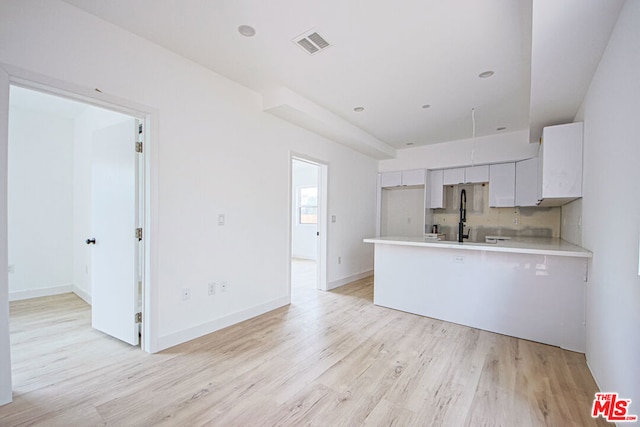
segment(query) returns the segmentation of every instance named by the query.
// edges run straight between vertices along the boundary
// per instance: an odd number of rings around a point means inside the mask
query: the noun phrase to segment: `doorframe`
[[[327,273],[328,265],[327,261],[328,257],[328,183],[329,165],[325,162],[307,155],[291,151],[289,154],[289,187],[288,232],[289,236],[288,241],[288,279],[289,301],[291,296],[291,265],[293,238],[292,227],[294,218],[292,216],[293,207],[296,202],[293,195],[293,161],[296,160],[312,164],[318,167],[318,221],[317,228],[319,235],[317,242],[317,278],[316,276],[317,289],[324,291],[328,291],[328,275]]]
[[[141,349],[148,353],[158,352],[157,326],[158,322],[158,315],[156,311],[158,297],[154,291],[157,274],[158,260],[158,251],[153,236],[157,235],[158,225],[156,221],[158,209],[158,174],[157,170],[158,160],[158,110],[129,100],[104,93],[98,88],[89,88],[28,71],[8,64],[0,63],[0,67],[9,75],[9,87],[13,85],[107,109],[138,118],[143,121],[145,127],[144,138],[144,193],[143,197],[144,213],[144,226],[143,241],[144,253],[142,314],[143,318]],[[8,150],[8,134],[1,133],[0,138],[0,150],[5,156]],[[0,300],[6,300],[8,305],[8,286],[0,288]],[[8,105],[9,88],[7,88],[7,98],[0,101]],[[9,242],[5,241],[0,243],[5,251]],[[8,270],[0,273],[8,275]],[[5,169],[3,179],[7,178]],[[0,119],[7,120],[8,116]],[[5,207],[7,202],[5,195]]]

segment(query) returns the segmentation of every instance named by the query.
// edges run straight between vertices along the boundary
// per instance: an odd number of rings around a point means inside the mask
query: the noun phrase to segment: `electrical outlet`
[[[218,225],[220,226],[224,226],[225,224],[225,215],[223,214],[218,214]]]
[[[13,264],[9,264],[8,267],[8,273],[15,273],[15,265]]]
[[[181,292],[181,297],[183,301],[189,300],[190,298],[190,288],[183,288]]]
[[[465,262],[465,258],[466,257],[462,256],[457,255],[459,256],[454,256],[453,261],[455,263],[463,263]]]
[[[228,286],[227,282],[221,282],[220,286],[221,292],[227,292]]]
[[[338,264],[341,264],[341,257],[338,257]]]
[[[208,284],[208,295],[215,295],[216,293],[216,283],[214,282]]]

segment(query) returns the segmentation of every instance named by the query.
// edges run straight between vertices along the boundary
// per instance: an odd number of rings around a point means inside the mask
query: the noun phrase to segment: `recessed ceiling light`
[[[497,131],[501,131],[506,130],[506,127],[500,127],[496,128]]]
[[[240,25],[238,28],[238,32],[242,35],[246,37],[253,37],[256,33],[255,29],[252,27],[248,25]]]
[[[355,107],[354,110],[356,112],[360,112],[364,111],[364,107],[358,106],[360,107]]]
[[[426,104],[422,105],[423,110],[424,109],[427,109],[431,107],[431,105],[427,104]]]
[[[489,70],[481,73],[479,75],[480,78],[488,78],[494,75],[494,71]]]

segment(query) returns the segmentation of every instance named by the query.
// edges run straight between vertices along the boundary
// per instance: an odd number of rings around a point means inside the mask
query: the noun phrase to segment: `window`
[[[317,187],[301,187],[299,190],[298,201],[299,199],[299,224],[317,224],[317,214],[318,210],[317,201]]]

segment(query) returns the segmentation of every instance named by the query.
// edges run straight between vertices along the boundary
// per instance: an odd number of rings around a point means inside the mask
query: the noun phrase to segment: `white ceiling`
[[[339,128],[348,129],[350,140],[361,138],[369,145],[383,145],[390,150],[374,148],[383,158],[396,149],[468,138],[472,135],[471,109],[475,110],[476,136],[521,130],[571,120],[579,107],[624,0],[532,0],[510,0],[325,0],[321,2],[282,0],[109,0],[64,0],[75,6],[177,53],[262,94],[285,88],[324,112],[322,120],[307,127],[318,129],[333,120],[331,135],[340,140]],[[333,46],[311,57],[291,40],[310,29],[315,29]],[[254,26],[257,34],[252,38],[242,37],[236,29],[242,24]],[[477,76],[486,69],[496,72],[492,78],[482,79]],[[353,112],[358,105],[366,108],[362,113]],[[280,115],[286,119],[297,115],[290,112]],[[535,40],[532,53],[532,27]],[[311,121],[306,117],[297,124]],[[533,141],[537,130],[531,129]],[[354,125],[360,134],[353,133]]]

